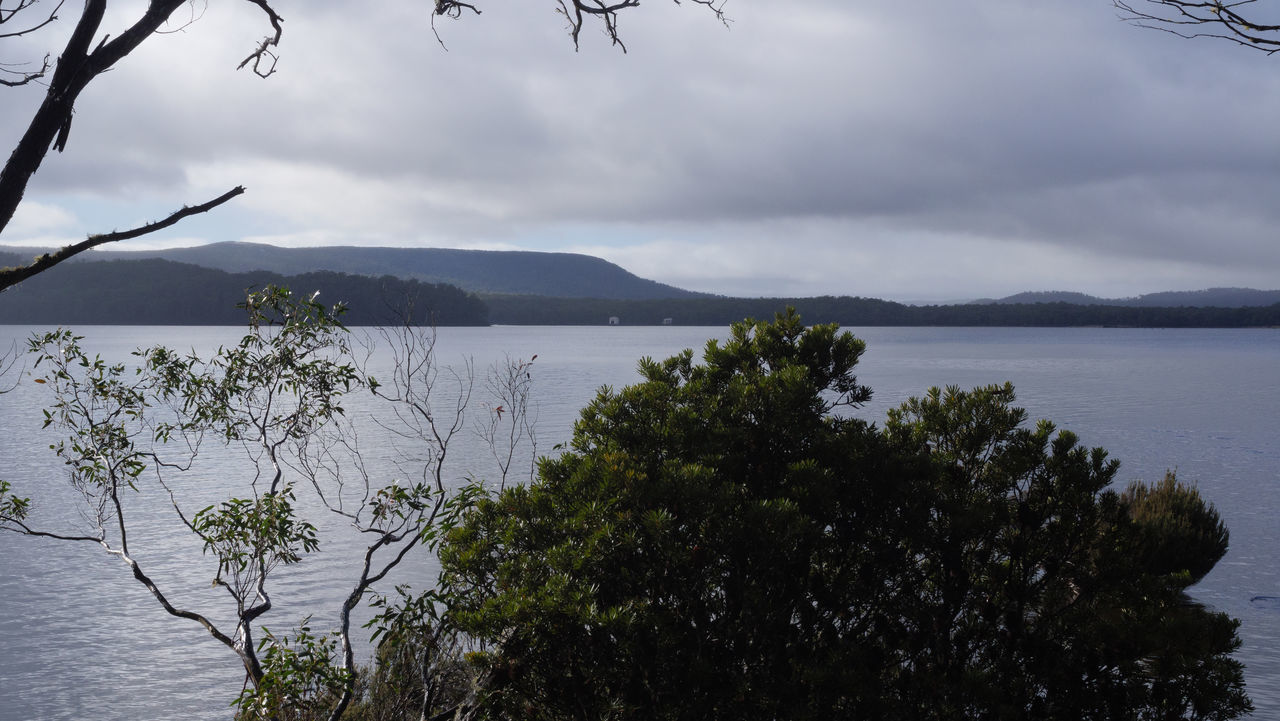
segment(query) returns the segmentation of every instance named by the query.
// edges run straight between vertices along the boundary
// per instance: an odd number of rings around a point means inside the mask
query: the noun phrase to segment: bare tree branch
[[[470,10],[478,16],[482,12],[472,4],[455,0],[435,0],[435,4],[434,15],[444,16],[455,19],[459,18],[462,14],[463,10]]]
[[[481,14],[480,10],[471,4],[454,0],[435,0],[435,7],[431,19],[431,25],[432,31],[438,42],[442,48],[447,49],[437,30],[434,19],[438,16],[444,16],[452,19],[456,19],[460,17],[464,9],[470,10],[477,15]]]
[[[498,475],[498,490],[504,489],[518,455],[528,459],[528,474],[523,479],[532,483],[536,472],[537,444],[535,429],[537,421],[537,406],[532,400],[533,381],[531,370],[537,354],[528,360],[507,358],[491,365],[485,375],[484,386],[493,402],[482,403],[489,415],[476,423],[476,434],[488,448],[495,462]],[[526,452],[521,449],[526,443],[529,447]]]
[[[255,51],[248,56],[238,65],[236,69],[242,69],[251,63],[253,72],[260,77],[265,78],[274,73],[278,57],[269,49],[278,46],[283,31],[282,24],[283,20],[268,3],[267,0],[246,0],[259,7],[267,16],[269,21],[273,28],[274,33],[265,37]],[[271,61],[264,68],[264,62],[267,58]]]
[[[181,33],[193,25],[204,16],[208,9],[208,0],[204,0],[203,7],[197,9],[196,4],[197,0],[190,0],[189,5],[189,17],[179,25],[169,29],[157,30],[155,34],[176,34]]]
[[[31,72],[11,69],[17,67],[23,67],[30,64],[0,64],[0,84],[9,87],[15,87],[28,84],[45,76],[51,67],[50,56],[46,54],[39,70]],[[6,74],[17,79],[5,79]]]
[[[57,13],[61,8],[65,0],[60,0],[50,13],[48,17],[34,25],[27,27],[22,30],[0,33],[0,39],[16,37],[32,33],[57,20]],[[0,25],[10,21],[20,12],[34,6],[38,0],[21,0],[17,5],[10,9],[6,9],[0,4]]]
[[[1144,0],[1140,5],[1128,0],[1113,0],[1113,4],[1119,11],[1122,19],[1140,27],[1168,32],[1183,38],[1196,38],[1207,37],[1225,40],[1269,54],[1280,52],[1280,23],[1275,20],[1262,21],[1257,15],[1243,15],[1241,8],[1254,4],[1257,0],[1213,0],[1203,1],[1181,0]]]
[[[626,9],[640,6],[640,0],[556,0],[557,5],[556,12],[568,20],[568,29],[576,51],[579,47],[579,36],[587,18],[597,18],[603,24],[606,35],[612,44],[618,47],[625,53],[626,49],[618,30],[618,13]],[[459,0],[435,0],[434,15],[458,19],[468,10],[480,15],[480,10],[473,4]],[[709,8],[722,23],[729,23],[724,11],[727,0],[683,0]],[[682,4],[682,0],[672,0],[677,4]],[[434,33],[435,29],[433,17],[432,29]]]
[[[116,37],[104,36],[95,45],[109,0],[84,0],[84,7],[65,46],[52,64],[47,54],[37,71],[15,63],[0,63],[0,86],[25,86],[49,75],[47,95],[0,171],[0,234],[12,219],[30,181],[50,150],[64,151],[69,138],[76,100],[87,85],[138,47],[148,37],[162,30],[176,11],[193,0],[148,0],[146,12]],[[0,270],[0,291],[86,249],[105,243],[127,239],[158,230],[192,214],[208,210],[243,190],[239,189],[206,205],[177,212],[168,218],[132,231],[92,236],[83,242],[42,257],[28,267]],[[556,0],[558,10],[569,22],[570,35],[577,49],[582,28],[588,18],[599,18],[611,43],[627,52],[618,31],[618,12],[639,6],[639,0]],[[267,0],[244,0],[258,7],[266,16],[272,30],[237,67],[250,67],[257,76],[265,78],[275,73],[278,56],[274,51],[283,35],[283,19]],[[436,15],[456,19],[467,13],[481,14],[475,3],[462,0],[433,0],[432,31]],[[35,7],[40,0],[11,0],[8,7],[0,0],[0,23],[10,22],[19,13]],[[48,16],[22,29],[0,34],[0,38],[30,34],[56,21],[65,0],[60,0]],[[727,0],[683,0],[709,8],[721,22],[728,24],[723,9]],[[191,19],[177,29],[182,30],[199,16],[193,11]]]
[[[5,383],[5,376],[15,369],[19,355],[16,341],[14,341],[8,350],[0,354],[0,394],[8,393],[16,388],[19,382],[21,373],[20,366],[18,371],[14,373],[11,383]]]
[[[211,636],[234,650],[235,646],[234,640],[227,636],[208,618],[201,614],[174,606],[152,579],[143,572],[135,559],[124,548],[112,548],[103,535],[95,536],[71,535],[55,533],[32,528],[19,518],[3,517],[0,521],[0,531],[8,531],[31,537],[36,537],[71,542],[87,542],[102,546],[109,554],[117,556],[129,566],[134,577],[146,587],[169,615],[195,621],[205,628]]]
[[[115,37],[105,36],[97,40],[108,0],[85,0],[84,7],[66,44],[53,65],[47,95],[0,172],[0,233],[7,226],[22,199],[28,184],[51,148],[61,151],[65,148],[78,96],[92,80],[106,72],[169,22],[171,16],[190,0],[149,0],[145,13]],[[264,10],[274,30],[255,54],[259,59],[274,57],[268,49],[278,43],[282,30],[281,19],[266,0],[247,0]],[[8,85],[30,83],[50,70],[47,65],[37,72],[9,71]],[[17,11],[32,7],[37,0],[18,0],[18,5],[2,13],[7,21]],[[137,236],[124,234],[110,234],[97,238],[95,244]],[[271,73],[259,61],[254,68],[256,73],[265,77]],[[0,275],[0,290],[12,284],[8,279],[13,276]],[[194,210],[184,214],[175,214],[174,222],[194,212],[204,212]],[[56,18],[56,10],[44,24]],[[149,227],[144,232],[152,232],[160,227]]]
[[[245,192],[244,186],[238,186],[216,198],[196,206],[184,207],[163,219],[130,230],[92,235],[79,243],[66,246],[54,253],[41,255],[31,265],[0,269],[0,292],[57,264],[87,250],[108,243],[135,238],[170,227],[186,217],[206,212]]]
[[[46,53],[40,65],[40,69],[35,71],[21,70],[32,63],[0,63],[0,86],[15,87],[28,84],[45,76],[52,66],[50,59],[50,54]],[[22,29],[0,33],[0,39],[14,38],[33,33],[58,20],[57,12],[66,0],[60,0],[45,19]],[[20,0],[14,7],[6,8],[0,3],[0,25],[11,21],[20,12],[30,8],[39,0]]]

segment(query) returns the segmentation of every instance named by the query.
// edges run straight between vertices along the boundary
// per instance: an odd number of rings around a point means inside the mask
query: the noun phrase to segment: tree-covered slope
[[[324,270],[376,276],[386,275],[456,285],[470,292],[521,294],[563,297],[650,298],[693,297],[699,294],[644,279],[602,259],[581,254],[516,251],[490,251],[432,248],[407,248],[342,246],[290,248],[243,242],[226,242],[185,248],[149,251],[101,251],[83,256],[86,260],[160,258],[233,272],[265,270],[287,275]]]
[[[246,289],[272,284],[290,287],[299,294],[318,292],[325,303],[345,303],[351,309],[345,320],[352,325],[396,324],[405,313],[414,324],[459,325],[487,325],[487,308],[481,300],[453,286],[401,279],[390,276],[375,277],[326,272],[316,272],[290,276],[263,271],[233,273],[159,259],[65,263],[0,293],[0,323],[23,324],[132,324],[237,325],[244,322],[244,312],[236,307],[244,301]]]
[[[69,262],[0,294],[0,323],[72,324],[236,324],[243,320],[235,306],[243,299],[244,289],[272,283],[288,285],[301,292],[321,291],[324,302],[346,302],[352,309],[352,324],[382,324],[396,322],[392,308],[401,308],[409,298],[417,312],[415,322],[426,322],[431,312],[439,325],[507,324],[514,325],[607,325],[615,317],[621,325],[683,325],[726,326],[745,317],[768,317],[789,305],[816,323],[838,323],[848,326],[1028,326],[1051,327],[1092,326],[1147,327],[1280,327],[1280,305],[1233,307],[1134,307],[1056,302],[967,304],[918,306],[862,297],[752,298],[702,297],[633,299],[491,294],[472,296],[455,287],[387,276],[375,277],[322,271],[289,276],[270,271],[228,272],[158,259]]]
[[[1020,293],[993,301],[975,301],[975,303],[1023,304],[1046,303],[1066,303],[1078,305],[1102,305],[1128,307],[1217,307],[1230,308],[1268,306],[1280,302],[1280,290],[1261,290],[1246,288],[1209,288],[1196,291],[1170,291],[1151,293],[1129,298],[1104,298],[1076,292],[1057,291],[1029,292]]]

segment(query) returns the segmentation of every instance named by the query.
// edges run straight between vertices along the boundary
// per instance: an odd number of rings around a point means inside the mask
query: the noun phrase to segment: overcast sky
[[[1112,296],[1216,286],[1280,288],[1280,59],[1211,40],[1190,41],[1121,23],[1109,0],[730,0],[728,29],[697,5],[651,0],[621,16],[625,55],[589,26],[576,53],[551,0],[489,0],[482,16],[436,22],[447,51],[433,37],[426,3],[401,1],[274,0],[285,26],[278,72],[266,81],[234,68],[269,28],[251,3],[228,1],[194,5],[199,19],[175,33],[154,37],[88,89],[79,103],[67,152],[47,158],[1,243],[53,244],[152,220],[244,184],[248,193],[209,214],[119,249],[243,240],[288,245],[349,244],[572,251],[601,256],[645,277],[701,291],[750,296],[844,294],[907,300],[955,300],[1056,288]],[[41,88],[0,89],[0,153],[12,147],[40,98]],[[0,62],[40,57],[44,45],[6,40]],[[117,2],[113,36],[142,2]]]

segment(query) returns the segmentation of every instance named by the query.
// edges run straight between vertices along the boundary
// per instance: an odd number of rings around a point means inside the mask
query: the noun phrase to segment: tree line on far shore
[[[1058,303],[1004,304],[995,303],[915,306],[871,298],[826,296],[806,298],[705,298],[642,300],[577,299],[524,296],[484,296],[492,323],[518,325],[605,325],[614,317],[620,325],[651,325],[724,326],[744,317],[767,317],[779,307],[793,307],[812,323],[838,323],[844,326],[973,326],[1078,327],[1089,326],[1194,328],[1199,327],[1280,327],[1280,305],[1230,308],[1206,307],[1164,307],[1154,308]]]
[[[319,292],[322,301],[344,303],[354,310],[345,320],[352,325],[400,324],[406,309],[411,309],[411,323],[441,325],[608,325],[615,318],[618,325],[726,326],[745,317],[767,317],[779,307],[794,307],[810,322],[849,326],[1132,327],[1209,328],[1280,327],[1280,304],[1246,307],[1132,307],[1065,303],[995,303],[916,306],[864,297],[754,298],[706,297],[633,300],[469,293],[450,284],[322,271],[289,276],[267,271],[235,273],[158,259],[66,264],[0,293],[0,324],[100,324],[235,325],[242,320],[235,306],[246,290],[271,285],[289,286],[297,293]],[[14,262],[0,253],[0,263]]]
[[[486,303],[453,285],[429,283],[386,275],[377,277],[323,271],[291,276],[265,271],[233,273],[163,260],[137,260],[65,264],[28,280],[0,294],[0,323],[44,325],[242,325],[245,313],[236,306],[244,301],[246,289],[258,289],[271,285],[292,287],[299,294],[319,293],[321,302],[346,304],[350,310],[343,320],[350,325],[399,325],[406,321],[416,325],[459,326],[489,325]]]

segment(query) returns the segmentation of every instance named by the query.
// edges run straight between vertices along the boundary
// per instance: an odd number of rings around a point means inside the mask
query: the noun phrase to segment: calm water
[[[1001,329],[853,328],[870,345],[858,375],[876,394],[861,416],[871,419],[931,385],[978,385],[1012,380],[1032,418],[1049,418],[1122,461],[1121,481],[1159,479],[1169,467],[1198,487],[1221,511],[1232,533],[1231,552],[1193,593],[1198,599],[1241,618],[1249,688],[1260,718],[1280,718],[1280,607],[1252,600],[1253,596],[1280,596],[1280,434],[1280,330]],[[0,721],[36,719],[223,719],[244,678],[232,654],[193,624],[167,616],[120,562],[93,547],[47,542],[0,534]],[[601,385],[620,386],[635,381],[635,361],[642,356],[662,357],[725,333],[723,328],[496,328],[441,330],[437,351],[442,362],[457,365],[470,356],[479,370],[505,356],[538,359],[534,366],[539,451],[568,439],[575,414]],[[0,476],[43,504],[40,517],[52,524],[74,524],[77,498],[67,491],[38,419],[48,394],[28,380],[0,400]],[[283,576],[265,625],[281,631],[313,612],[321,629],[341,590],[332,581],[353,559],[340,542]],[[199,546],[150,525],[132,543],[152,574],[185,591],[178,599],[205,609],[225,602],[206,588],[213,572],[199,563]],[[182,349],[207,349],[239,338],[239,328],[88,327],[84,344],[110,358],[124,359],[134,347],[160,342]],[[492,462],[469,434],[456,449],[450,478],[491,477]],[[192,474],[180,491],[200,499],[239,478],[230,462]],[[432,576],[430,562],[424,559],[405,570],[404,580],[421,584]],[[29,333],[28,328],[0,327],[0,350]],[[391,450],[372,454],[375,471],[394,472]],[[144,504],[138,513],[148,523],[165,515]],[[306,597],[312,603],[280,603],[289,597]]]

